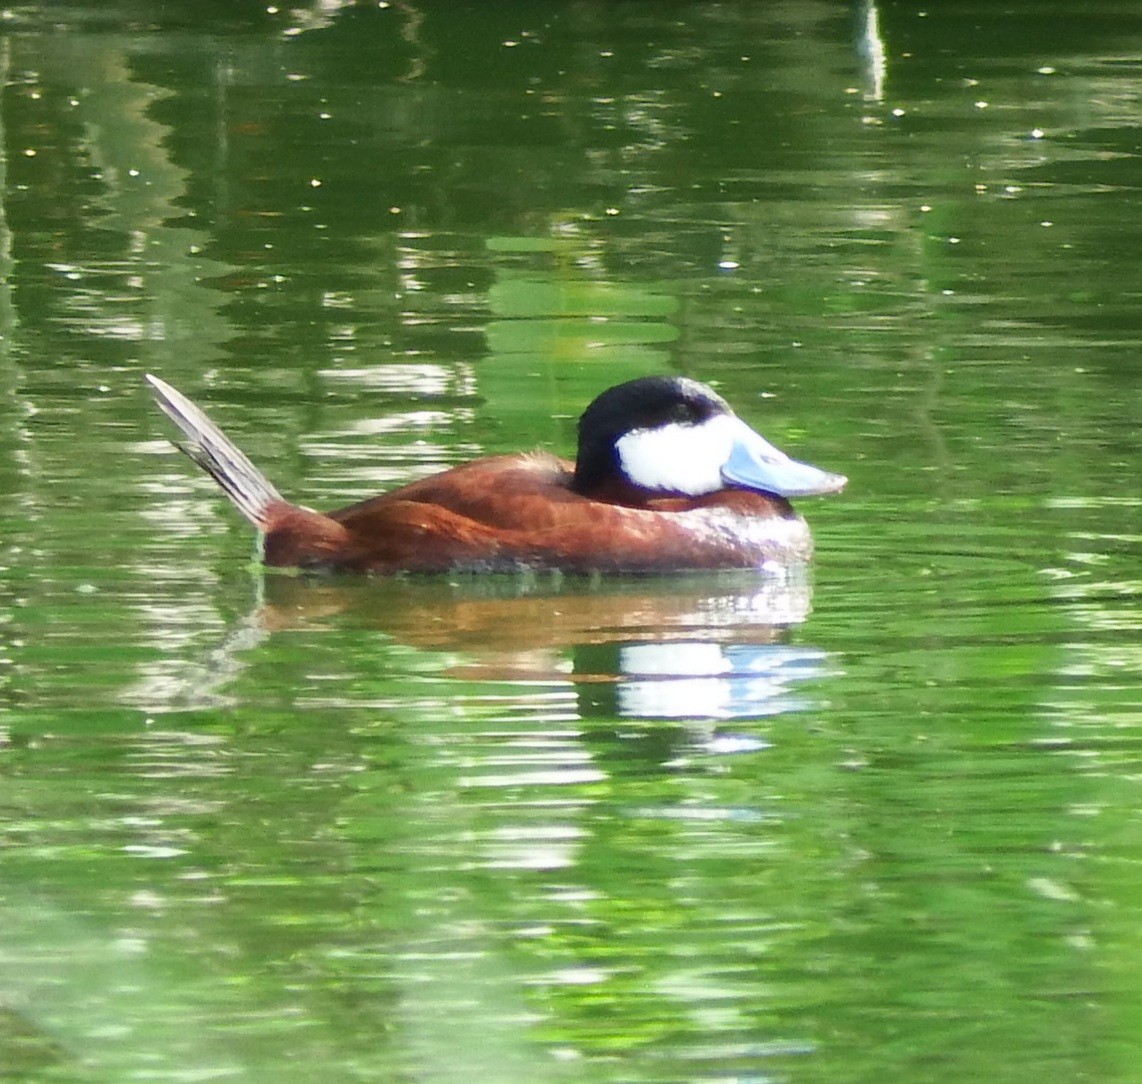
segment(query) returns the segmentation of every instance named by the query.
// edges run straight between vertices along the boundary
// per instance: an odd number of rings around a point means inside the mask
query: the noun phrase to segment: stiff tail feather
[[[254,526],[263,531],[267,528],[270,508],[285,501],[274,486],[196,405],[169,384],[150,374],[145,375],[159,406],[187,438],[185,442],[176,442],[176,446],[217,482],[232,502]]]

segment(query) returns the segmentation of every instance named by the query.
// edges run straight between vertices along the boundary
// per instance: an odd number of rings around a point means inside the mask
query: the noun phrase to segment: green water
[[[1142,1051],[1141,454],[1142,14],[1134,4],[549,3],[91,3],[10,4],[0,40],[0,1080],[89,1082],[222,1080],[655,1084],[1137,1080]],[[851,477],[844,496],[800,502],[818,541],[812,576],[784,581],[741,575],[585,583],[510,578],[380,582],[261,576],[246,526],[177,451],[141,383],[152,370],[201,401],[288,496],[316,507],[341,505],[476,455],[539,446],[570,454],[576,415],[598,390],[627,376],[679,371],[715,383],[748,420],[787,451]]]

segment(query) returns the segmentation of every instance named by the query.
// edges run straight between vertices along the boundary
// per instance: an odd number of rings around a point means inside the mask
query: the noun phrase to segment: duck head
[[[689,378],[654,376],[633,380],[605,391],[588,406],[579,420],[579,446],[572,488],[585,495],[620,481],[652,494],[698,497],[736,486],[788,498],[842,490],[848,479],[786,456],[734,414],[728,403],[708,386]]]

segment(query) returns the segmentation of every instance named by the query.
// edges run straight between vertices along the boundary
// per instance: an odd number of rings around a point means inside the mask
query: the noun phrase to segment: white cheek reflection
[[[618,655],[622,677],[618,690],[619,713],[625,717],[671,719],[724,719],[767,716],[810,708],[810,701],[795,694],[795,683],[824,673],[825,653],[812,649],[771,644],[721,644],[694,642],[625,644]]]
[[[622,469],[630,480],[647,489],[673,492],[694,496],[714,492],[724,487],[721,470],[732,452],[737,419],[727,415],[719,415],[697,425],[674,423],[652,429],[635,430],[616,440],[616,447]]]
[[[729,685],[722,677],[730,672],[731,665],[724,656],[720,645],[697,643],[625,645],[619,655],[619,670],[625,676],[619,687],[618,705],[621,716],[643,718],[726,718],[731,695]]]

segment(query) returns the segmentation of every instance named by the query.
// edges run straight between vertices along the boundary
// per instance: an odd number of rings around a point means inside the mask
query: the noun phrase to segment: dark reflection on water
[[[731,3],[122,3],[11,5],[0,27],[0,1033],[0,1074],[31,1081],[132,1079],[577,1081],[1136,1080],[1139,1057],[1139,461],[1140,23],[1132,5]],[[852,476],[842,499],[803,504],[818,543],[810,608],[807,582],[744,578],[587,584],[314,582],[251,574],[249,533],[174,451],[141,389],[150,369],[202,399],[286,494],[316,506],[336,506],[479,454],[538,446],[569,453],[578,411],[605,383],[672,370],[711,380],[776,443]]]

